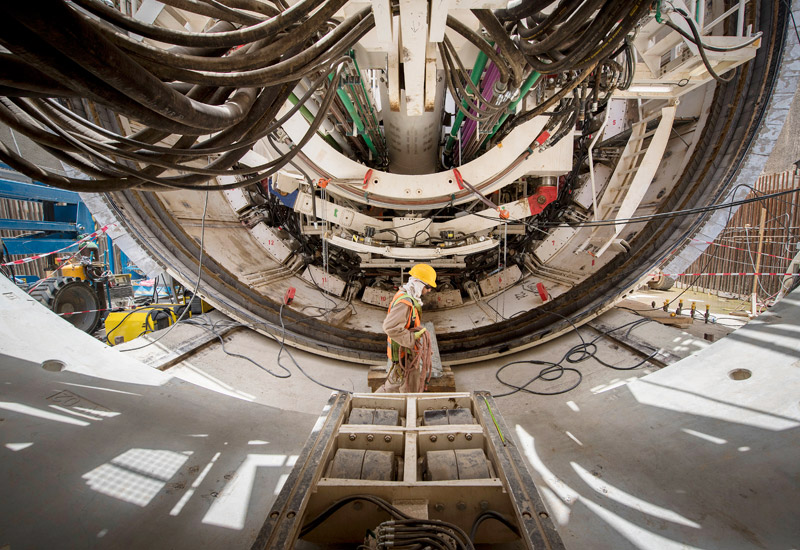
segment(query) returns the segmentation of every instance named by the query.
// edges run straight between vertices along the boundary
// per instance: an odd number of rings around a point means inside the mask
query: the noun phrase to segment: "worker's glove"
[[[423,334],[427,332],[427,330],[424,326],[422,329],[416,332],[415,333],[415,340],[418,340]]]

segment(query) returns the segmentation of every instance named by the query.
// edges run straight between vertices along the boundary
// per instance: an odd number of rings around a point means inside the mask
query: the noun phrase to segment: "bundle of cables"
[[[416,519],[403,512],[382,498],[367,493],[349,496],[336,501],[316,517],[304,525],[300,532],[301,539],[315,529],[341,508],[351,502],[360,500],[372,503],[389,514],[392,519],[381,523],[374,532],[378,548],[392,548],[400,550],[409,550],[428,547],[437,550],[474,550],[473,544],[469,536],[458,526],[448,522],[432,519]]]
[[[351,61],[345,54],[375,24],[367,7],[341,22],[330,19],[348,0],[303,0],[287,8],[281,1],[271,5],[254,0],[231,0],[209,3],[168,0],[168,5],[218,20],[201,33],[169,29],[137,20],[97,0],[49,0],[36,4],[16,3],[5,11],[0,28],[0,42],[8,51],[0,56],[0,121],[29,137],[55,157],[94,179],[74,178],[39,168],[0,144],[0,159],[31,178],[51,185],[77,191],[161,190],[174,189],[220,189],[226,186],[201,185],[219,174],[239,177],[229,188],[258,182],[286,165],[315,133],[326,118],[319,116],[293,150],[259,167],[239,164],[253,144],[278,128],[322,87],[321,113],[327,113],[336,95],[339,78]],[[306,93],[285,116],[275,118],[299,81],[306,76],[312,81]],[[107,109],[111,123],[101,126],[76,112]],[[116,114],[145,128],[124,136],[115,124]],[[164,49],[134,38],[133,34],[168,45]]]
[[[0,143],[0,160],[33,179],[56,187],[85,192],[184,190],[221,190],[258,183],[290,163],[331,115],[343,122],[336,92],[359,72],[348,52],[375,24],[369,5],[338,18],[347,0],[300,0],[290,6],[284,1],[232,0],[164,0],[167,7],[180,18],[183,12],[210,18],[203,32],[161,26],[132,17],[100,0],[45,0],[35,3],[18,2],[7,5],[0,28],[0,109],[0,121],[34,141],[51,155],[92,179],[73,177],[36,166],[14,150]],[[485,53],[497,66],[500,75],[498,89],[515,90],[526,70],[525,60],[506,34],[495,39],[497,48],[468,26],[449,16],[446,25]],[[271,161],[253,166],[241,161],[254,144],[274,132],[318,93],[322,94],[314,120],[303,137]],[[479,10],[494,34],[502,34],[502,25],[485,10]],[[209,182],[219,175],[234,176],[236,181],[222,185]],[[288,99],[295,105],[279,118],[278,114]],[[372,131],[379,132],[376,119],[365,118]],[[302,81],[304,91],[292,96]],[[378,147],[381,158],[387,152]]]

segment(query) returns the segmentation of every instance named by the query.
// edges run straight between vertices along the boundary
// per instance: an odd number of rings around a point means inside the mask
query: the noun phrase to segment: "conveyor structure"
[[[306,548],[331,548],[340,543],[379,549],[425,543],[425,537],[432,537],[444,547],[510,549],[560,549],[564,547],[495,401],[488,392],[374,395],[333,393],[254,543],[251,550]]]

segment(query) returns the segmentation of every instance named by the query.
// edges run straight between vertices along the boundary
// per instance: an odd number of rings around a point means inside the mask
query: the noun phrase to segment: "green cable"
[[[488,60],[488,56],[482,51],[480,51],[477,57],[472,71],[470,77],[473,85],[477,86]],[[458,110],[445,147],[445,153],[449,153],[453,148],[457,134],[465,116],[462,110]],[[466,101],[462,101],[462,106],[464,110],[468,109],[468,105]]]
[[[492,138],[506,120],[515,110],[517,105],[522,101],[533,86],[542,75],[538,71],[533,71],[522,84],[518,98],[510,104],[506,111],[495,125],[489,135],[484,140],[481,145],[481,147],[485,146],[488,141]]]
[[[354,123],[359,133],[376,159],[380,159],[381,158],[368,134],[366,133],[364,124],[357,112],[346,92],[337,85],[337,94],[344,105],[347,111]],[[329,75],[328,79],[332,81],[333,76]]]
[[[499,435],[502,442],[505,447],[506,441],[496,419],[490,406],[488,400],[484,394],[483,398],[488,410],[489,410],[492,419]]]
[[[328,134],[323,133],[321,130],[316,133],[332,147],[339,152],[342,152],[342,149],[336,141]],[[302,105],[300,112],[306,121],[311,125],[314,121],[314,116],[308,108]],[[289,97],[289,101],[294,105],[298,104],[299,98],[292,92]]]
[[[376,128],[379,128],[379,124],[378,120],[371,103],[369,101],[369,97],[361,75],[361,73],[356,59],[354,50],[350,50],[350,57],[352,58],[357,74],[358,74],[361,87],[367,102],[367,104],[370,110],[371,117]]]

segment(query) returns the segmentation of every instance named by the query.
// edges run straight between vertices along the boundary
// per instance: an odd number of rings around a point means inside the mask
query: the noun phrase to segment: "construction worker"
[[[417,358],[418,341],[426,332],[425,327],[421,327],[421,298],[436,286],[436,272],[429,264],[416,264],[409,272],[409,281],[400,288],[391,301],[382,329],[387,335],[387,354],[391,363],[386,382],[375,393],[418,392],[424,389],[423,374],[420,370],[426,359],[429,365],[429,358]],[[415,364],[415,368],[410,367]]]

